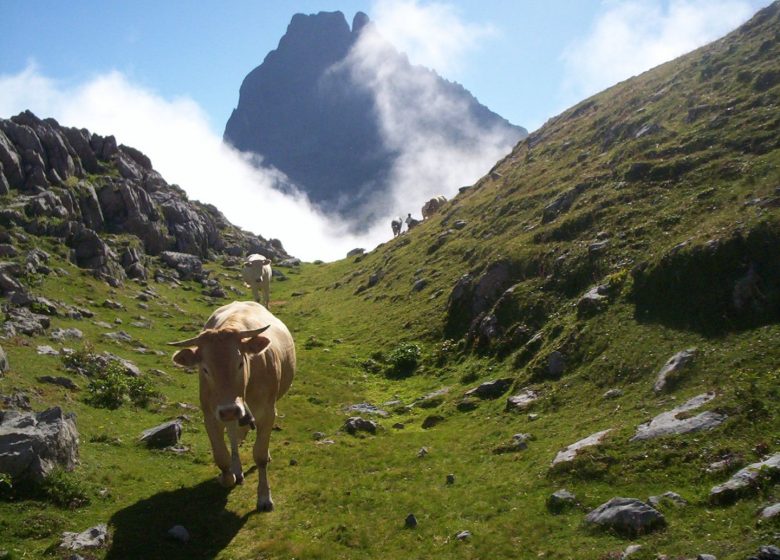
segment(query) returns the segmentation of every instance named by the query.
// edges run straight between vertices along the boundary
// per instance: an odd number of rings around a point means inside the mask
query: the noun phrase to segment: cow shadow
[[[119,560],[136,559],[153,560],[202,559],[213,558],[230,543],[248,519],[250,513],[240,516],[225,509],[229,490],[221,487],[216,480],[209,480],[194,486],[156,494],[115,513],[109,521],[112,532],[112,541],[105,560]],[[181,525],[189,532],[190,540],[186,543],[175,540],[167,532],[176,525]]]

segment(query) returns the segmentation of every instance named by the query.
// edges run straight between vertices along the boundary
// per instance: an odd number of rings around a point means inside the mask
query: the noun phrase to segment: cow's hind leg
[[[224,425],[220,423],[209,415],[205,414],[204,422],[211,446],[213,457],[216,464],[222,473],[218,479],[223,487],[229,488],[235,485],[236,481],[236,477],[231,470],[231,459],[224,440]]]
[[[257,422],[258,433],[253,450],[253,454],[258,470],[257,511],[262,512],[269,512],[273,510],[274,506],[271,496],[267,475],[267,467],[270,460],[269,450],[270,438],[274,423],[275,417],[275,411],[271,407],[271,412]]]

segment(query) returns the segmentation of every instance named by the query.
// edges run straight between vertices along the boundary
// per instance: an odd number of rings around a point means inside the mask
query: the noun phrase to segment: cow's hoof
[[[236,475],[235,479],[235,483],[238,485],[242,485],[244,481],[244,477],[245,479],[243,472]]]
[[[225,488],[232,488],[236,483],[236,476],[231,472],[223,472],[218,478],[220,485]]]
[[[257,511],[260,512],[269,512],[273,511],[274,507],[273,503],[270,499],[266,501],[258,501],[257,506]]]

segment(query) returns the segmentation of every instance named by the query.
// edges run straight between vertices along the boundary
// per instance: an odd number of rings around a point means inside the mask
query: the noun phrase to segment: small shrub
[[[87,402],[93,406],[100,408],[117,409],[128,400],[138,406],[145,407],[157,395],[149,378],[128,376],[119,362],[109,361],[102,371],[91,379],[87,388],[88,393]]]
[[[387,375],[391,377],[406,377],[412,374],[419,364],[421,353],[420,347],[413,343],[402,343],[389,353],[387,360]]]
[[[75,474],[66,472],[60,469],[55,469],[49,475],[41,484],[41,490],[48,500],[61,507],[76,508],[89,504],[89,500],[87,487],[79,477]]]

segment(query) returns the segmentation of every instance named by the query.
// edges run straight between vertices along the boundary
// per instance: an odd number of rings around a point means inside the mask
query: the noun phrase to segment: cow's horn
[[[250,338],[262,333],[272,326],[270,324],[263,327],[251,330],[239,332],[238,337],[242,339]]]
[[[167,343],[168,345],[180,347],[184,347],[197,346],[199,341],[200,335],[191,338],[186,340],[174,342]]]

